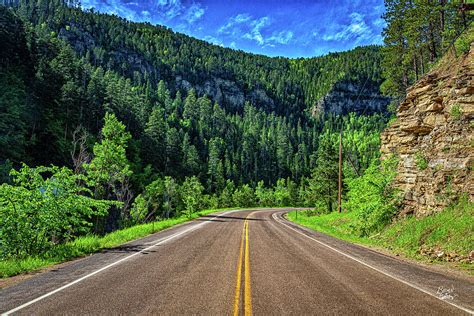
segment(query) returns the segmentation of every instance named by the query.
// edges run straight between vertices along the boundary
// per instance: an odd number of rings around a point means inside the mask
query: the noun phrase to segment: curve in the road
[[[162,315],[181,314],[358,314],[459,314],[472,313],[473,307],[474,288],[471,280],[438,272],[312,231],[285,220],[281,215],[286,211],[268,209],[264,210],[230,211],[199,219],[161,232],[120,247],[77,260],[51,271],[40,274],[16,285],[0,290],[0,310],[5,313],[49,315],[54,314],[158,314]],[[457,293],[449,302],[436,296],[436,285],[454,285]]]

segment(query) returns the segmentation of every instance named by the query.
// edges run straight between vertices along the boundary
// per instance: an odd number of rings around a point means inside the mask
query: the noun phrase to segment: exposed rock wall
[[[438,68],[424,77],[408,90],[406,99],[401,103],[397,115],[397,120],[382,133],[382,159],[394,154],[399,157],[398,172],[395,184],[404,194],[402,214],[413,213],[417,216],[427,215],[440,210],[460,195],[467,194],[470,200],[474,200],[474,179],[473,175],[474,163],[474,64],[474,45],[472,45],[469,53],[458,58],[446,57]]]
[[[353,112],[360,114],[386,113],[390,98],[382,96],[379,88],[380,84],[376,82],[368,81],[364,83],[362,82],[341,81],[336,83],[330,91],[324,97],[320,99],[312,110],[312,115],[316,116],[320,113],[331,113],[340,115],[344,115]]]
[[[78,22],[68,22],[69,29],[60,28],[58,36],[69,43],[74,50],[80,55],[85,55],[87,51],[92,51],[96,66],[101,66],[105,68],[120,69],[119,73],[126,77],[133,78],[135,73],[146,74],[151,78],[165,80],[167,87],[173,91],[178,90],[186,90],[194,88],[199,96],[206,95],[212,100],[231,112],[242,111],[247,100],[254,106],[267,112],[275,112],[279,115],[287,115],[289,110],[298,113],[303,114],[307,107],[297,101],[304,99],[304,95],[293,95],[292,101],[293,105],[298,104],[301,108],[288,109],[288,96],[295,92],[289,89],[286,97],[274,95],[271,89],[260,86],[251,86],[244,84],[244,80],[236,78],[232,73],[228,74],[218,73],[209,74],[205,73],[202,77],[197,78],[186,76],[186,71],[180,70],[174,70],[169,66],[162,64],[157,65],[153,60],[131,46],[123,45],[112,45],[105,50],[100,45],[99,35],[90,32],[87,27]],[[352,112],[368,114],[385,112],[389,99],[382,96],[379,90],[380,83],[375,81],[368,81],[362,88],[362,83],[351,82],[346,80],[341,80],[333,85],[328,93],[323,97],[312,108],[314,114],[329,112],[336,114],[345,114]],[[123,63],[125,66],[124,70],[119,66]],[[358,93],[363,90],[359,98]]]
[[[247,92],[234,81],[218,78],[213,78],[210,80],[206,80],[201,84],[196,84],[194,85],[178,76],[176,78],[176,88],[187,90],[193,88],[195,89],[198,95],[205,95],[215,102],[221,105],[227,105],[227,107],[233,110],[238,109],[243,109],[245,101],[249,101],[253,105],[266,111],[274,111],[275,101],[267,95],[267,93],[262,89],[257,88]]]

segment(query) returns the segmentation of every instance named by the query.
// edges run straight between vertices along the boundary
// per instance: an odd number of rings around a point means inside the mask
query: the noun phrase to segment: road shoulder
[[[312,239],[316,242],[320,243],[353,259],[355,264],[363,264],[384,274],[425,292],[433,296],[443,300],[450,304],[457,305],[470,311],[474,311],[474,303],[472,299],[474,296],[474,277],[457,272],[449,271],[445,269],[437,269],[405,258],[401,258],[389,253],[386,251],[382,252],[372,248],[339,239],[297,224],[287,220],[284,216],[285,212],[278,212],[274,214],[274,218],[289,229],[292,229]]]

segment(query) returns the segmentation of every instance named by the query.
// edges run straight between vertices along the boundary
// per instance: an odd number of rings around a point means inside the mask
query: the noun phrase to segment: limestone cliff
[[[398,173],[394,184],[403,192],[403,205],[402,214],[413,213],[417,216],[423,216],[440,210],[460,195],[466,194],[472,202],[474,198],[474,179],[473,175],[474,161],[474,78],[474,45],[471,45],[470,51],[456,58],[453,52],[444,57],[439,66],[420,80],[407,91],[407,96],[398,109],[397,118],[382,134],[382,159],[394,154],[399,156]]]

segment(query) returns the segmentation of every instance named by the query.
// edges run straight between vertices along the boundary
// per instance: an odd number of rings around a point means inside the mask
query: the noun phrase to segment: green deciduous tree
[[[92,225],[92,216],[103,216],[111,206],[121,204],[113,201],[96,200],[90,197],[92,192],[77,183],[83,183],[84,177],[73,173],[70,169],[63,167],[43,167],[31,168],[24,165],[20,170],[11,172],[14,184],[10,185],[4,184],[0,185],[0,257],[5,258],[10,256],[21,257],[40,254],[48,250],[52,245],[71,240],[76,236],[88,233]]]
[[[197,177],[193,176],[194,177],[187,177],[183,183],[180,187],[180,191],[181,197],[183,201],[185,214],[189,217],[194,213],[199,210],[203,202],[203,197],[202,195],[204,187],[202,185],[199,181]]]
[[[127,215],[127,210],[131,197],[131,193],[129,187],[129,178],[132,174],[126,154],[126,148],[131,137],[129,132],[126,131],[126,127],[112,114],[106,113],[104,121],[104,126],[101,133],[101,141],[95,144],[93,150],[94,156],[90,163],[84,164],[84,168],[86,172],[88,180],[88,185],[94,188],[94,195],[98,198],[112,200],[117,200],[123,203],[123,207],[118,214],[111,214],[109,219],[113,222],[119,220],[114,216],[118,215],[120,220],[125,220]]]
[[[395,157],[384,161],[380,164],[379,160],[374,160],[362,177],[355,178],[349,182],[349,189],[346,203],[343,204],[348,211],[357,213],[357,219],[354,225],[355,228],[360,235],[365,236],[377,231],[389,223],[397,211],[400,200],[399,192],[392,186],[392,182],[396,174],[396,168],[398,161]]]
[[[255,206],[255,196],[254,191],[249,185],[245,184],[235,190],[233,194],[233,200],[234,206],[243,207],[248,207]]]

